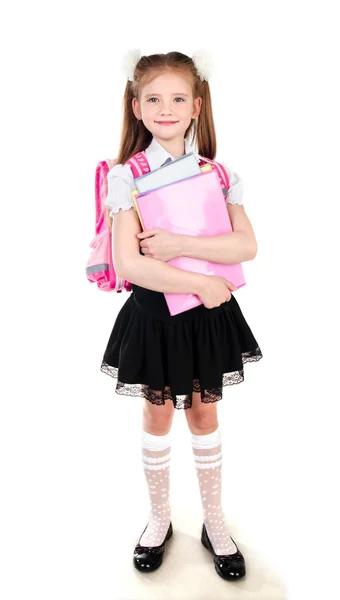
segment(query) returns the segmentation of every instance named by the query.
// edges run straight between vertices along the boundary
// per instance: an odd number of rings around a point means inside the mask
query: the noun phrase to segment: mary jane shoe
[[[155,570],[161,566],[165,549],[165,544],[170,538],[173,534],[173,530],[171,520],[165,539],[161,545],[152,547],[142,546],[138,542],[134,550],[133,561],[134,567],[143,572],[150,572]],[[147,525],[140,537],[141,538],[147,527]]]
[[[213,555],[216,572],[223,578],[227,580],[237,580],[245,576],[246,572],[245,561],[233,538],[231,538],[237,549],[235,553],[228,555],[217,555],[214,551],[213,547],[208,536],[205,524],[203,523],[201,538],[202,543]]]

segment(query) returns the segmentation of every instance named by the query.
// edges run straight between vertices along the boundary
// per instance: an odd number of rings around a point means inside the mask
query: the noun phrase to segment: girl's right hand
[[[237,290],[236,286],[228,280],[218,276],[212,275],[204,275],[204,280],[201,289],[198,294],[197,294],[202,302],[206,308],[212,308],[220,306],[223,303],[231,300],[231,294],[229,290]]]

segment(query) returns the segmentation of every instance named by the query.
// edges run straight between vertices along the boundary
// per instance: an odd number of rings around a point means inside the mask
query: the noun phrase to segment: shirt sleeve
[[[227,203],[244,205],[243,198],[243,181],[237,173],[231,169],[229,165],[224,162],[220,161],[224,167],[227,173],[229,180],[229,189],[226,198]]]
[[[113,217],[113,214],[118,213],[120,209],[124,210],[128,210],[134,206],[131,195],[131,192],[135,187],[134,181],[130,166],[128,165],[117,164],[107,173],[108,191],[107,196],[103,204],[110,209],[109,216]]]

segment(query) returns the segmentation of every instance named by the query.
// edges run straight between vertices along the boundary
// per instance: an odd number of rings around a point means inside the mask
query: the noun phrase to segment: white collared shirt
[[[129,165],[116,164],[107,174],[108,188],[108,193],[106,198],[104,204],[110,208],[110,216],[120,211],[118,209],[127,210],[133,207],[133,202],[131,196],[131,191],[135,189],[135,185],[133,175]],[[174,160],[174,157],[153,138],[150,144],[145,151],[151,172],[163,165],[165,161],[169,159]],[[243,204],[242,195],[243,197],[243,183],[237,173],[233,171],[226,163],[219,161],[225,168],[228,176],[230,185],[226,202],[233,204]],[[198,153],[186,139],[185,142],[185,153],[193,152],[198,159]]]

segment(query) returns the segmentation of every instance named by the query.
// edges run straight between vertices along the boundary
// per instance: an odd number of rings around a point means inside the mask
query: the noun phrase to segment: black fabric
[[[155,404],[163,405],[166,400],[171,400],[176,408],[190,408],[192,404],[192,391],[200,392],[202,402],[214,402],[222,399],[222,386],[240,383],[244,380],[243,363],[262,359],[262,353],[255,338],[250,329],[233,294],[230,301],[212,309],[207,309],[203,304],[176,316],[171,316],[163,293],[149,290],[133,284],[129,297],[117,315],[100,367],[100,370],[117,379],[116,393],[132,396],[140,396]]]

